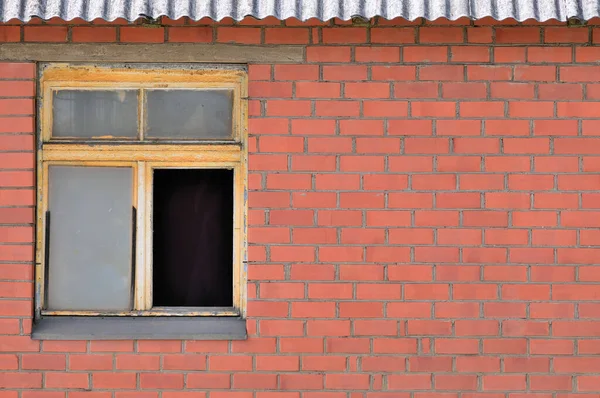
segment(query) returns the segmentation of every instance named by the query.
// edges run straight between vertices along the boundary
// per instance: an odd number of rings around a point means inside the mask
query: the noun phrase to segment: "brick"
[[[165,34],[164,28],[160,27],[145,28],[139,27],[121,27],[120,30],[120,42],[145,43],[160,43],[164,42],[164,38]]]
[[[324,343],[323,338],[291,338],[282,337],[280,340],[280,351],[283,353],[322,353],[324,350]]]
[[[429,375],[413,374],[406,374],[402,375],[388,375],[388,388],[392,390],[402,390],[406,389],[415,390],[426,390],[431,389],[432,385],[431,378]]]
[[[66,366],[66,359],[65,355],[55,354],[47,354],[43,355],[33,354],[23,354],[21,359],[22,367],[23,369],[34,370],[65,370]]]
[[[93,387],[99,389],[136,389],[136,373],[94,373],[92,379]]]
[[[482,159],[478,156],[439,156],[437,159],[437,171],[442,172],[475,172],[481,170]],[[472,175],[465,175],[460,177],[463,177],[474,176]]]
[[[288,134],[289,126],[289,120],[282,118],[271,118],[267,119],[249,119],[248,127],[251,134]]]
[[[345,90],[345,98],[390,98],[390,87],[389,83],[373,82],[366,83],[358,82],[354,83],[350,82],[344,84]],[[328,95],[329,98],[330,94],[332,98],[335,95],[333,92]],[[335,84],[333,83],[321,83],[324,84]],[[298,91],[298,85],[297,88]]]
[[[448,62],[448,47],[442,46],[408,46],[403,48],[403,58],[404,62],[416,62],[423,63],[444,62]]]
[[[319,76],[319,70],[318,66],[312,65],[298,65],[293,64],[289,65],[275,65],[274,71],[274,75],[276,80],[290,80],[294,81],[301,80],[317,80]]]
[[[21,27],[17,26],[0,26],[0,42],[19,42],[21,39]]]
[[[331,65],[323,66],[323,76],[324,80],[329,81],[346,81],[367,80],[367,67],[360,65],[343,65],[337,66]],[[377,67],[386,70],[392,67]],[[374,76],[373,80],[382,80],[379,78],[375,78]],[[377,75],[374,71],[372,75]]]
[[[467,62],[471,62],[484,63],[490,61],[490,56],[491,52],[488,47],[454,46],[451,49],[451,61],[460,63]]]
[[[477,354],[479,351],[479,341],[475,339],[448,339],[438,338],[435,342],[435,353],[440,355],[451,354]]]
[[[67,27],[35,26],[26,26],[24,29],[24,41],[29,42],[67,42],[67,34],[68,32]]]
[[[400,62],[400,49],[397,47],[379,47],[372,46],[368,47],[355,47],[355,61],[358,62]]]
[[[399,66],[393,65],[389,66],[372,66],[371,68],[372,80],[385,80],[402,81],[406,81],[415,80],[416,76],[416,68],[413,66]]]
[[[341,27],[343,28],[329,28],[323,29],[322,33],[323,37],[323,43],[330,44],[337,44],[360,43],[366,43],[367,38],[365,29],[357,28]]]
[[[333,135],[335,132],[336,125],[334,120],[319,119],[315,120],[305,119],[292,120],[292,133],[300,135]],[[319,106],[318,112],[322,114],[331,115],[342,112],[348,113],[353,111],[351,105],[349,110],[346,106],[351,104],[341,104],[344,107],[337,106],[340,104],[332,103],[323,106]],[[328,142],[322,139],[311,142]],[[341,107],[344,111],[339,111]]]
[[[261,29],[257,28],[247,27],[219,27],[217,30],[217,42],[224,43],[256,44],[259,44],[261,41]]]
[[[491,357],[485,357],[458,357],[456,363],[456,367],[459,372],[500,372],[500,359]]]
[[[530,83],[517,83],[495,82],[491,82],[490,85],[490,94],[491,98],[496,99],[533,99],[535,95],[534,89],[534,85]]]
[[[511,154],[545,154],[549,153],[550,149],[550,140],[547,138],[507,138],[503,140],[504,146],[504,153]]]
[[[340,120],[340,135],[355,135],[382,136],[384,133],[384,122],[381,120]],[[363,109],[365,113],[371,113],[372,116],[386,116],[385,113],[392,112],[406,116],[406,104],[397,104],[393,106],[393,111],[389,111],[385,108],[395,103],[388,102],[371,101],[363,103]],[[377,108],[377,111],[376,111],[372,108]]]
[[[459,185],[461,190],[489,190],[504,189],[504,176],[495,174],[465,174],[459,176]],[[446,171],[477,171],[475,170],[443,170]],[[438,158],[438,169],[439,167],[441,158]]]
[[[376,265],[339,265],[340,280],[349,280],[378,281],[383,280],[383,267]]]
[[[9,389],[34,388],[42,388],[42,373],[22,372],[4,372],[0,374],[0,388],[5,389]]]
[[[0,118],[0,133],[31,133],[33,130],[33,126],[32,119],[28,117],[9,117],[5,118]],[[18,137],[12,140],[18,140],[23,141],[25,140],[30,141],[30,137]],[[10,144],[11,139],[4,139],[1,141],[7,141],[7,145],[11,145]]]
[[[173,354],[175,355],[165,355],[163,358],[163,369],[174,370],[206,370],[206,355],[195,355],[191,354],[181,355]]]
[[[473,120],[439,120],[436,124],[436,130],[438,135],[443,136],[449,135],[464,136],[477,136],[481,134],[481,122]]]
[[[454,146],[454,152],[462,154],[469,153],[473,154],[490,153],[498,153],[500,150],[500,143],[499,139],[495,138],[453,138]]]
[[[257,370],[262,371],[298,371],[300,366],[299,356],[256,356],[256,366]]]
[[[318,390],[323,388],[324,384],[323,376],[316,374],[284,374],[280,376],[280,389],[287,390],[295,390],[299,389],[306,390]]]
[[[390,371],[401,372],[405,370],[405,358],[401,357],[377,356],[370,356],[361,358],[361,370],[369,372],[388,372]]]
[[[437,231],[437,237],[438,243],[445,245],[464,244],[472,245],[475,244],[481,244],[482,239],[481,237],[482,235],[480,230],[472,229],[441,229]]]
[[[504,102],[491,102],[487,101],[485,102],[462,102],[459,104],[460,110],[460,116],[469,118],[476,117],[504,117]],[[488,124],[492,121],[486,121],[486,134],[489,134],[489,129]]]
[[[527,117],[531,118],[552,117],[554,116],[554,103],[550,102],[544,102],[540,101],[530,102],[522,101],[514,102],[510,101],[508,105],[509,105],[509,115],[512,117]]]
[[[450,141],[446,138],[408,138],[404,140],[404,149],[406,154],[443,154],[449,152],[449,147]]]
[[[574,349],[572,341],[566,340],[562,340],[554,339],[550,340],[536,339],[530,339],[530,350],[532,354],[553,355],[551,354],[560,355],[567,355],[572,354]],[[586,343],[584,340],[580,344]],[[580,349],[581,351],[581,344]]]
[[[84,389],[89,389],[89,375],[85,373],[75,373],[53,372],[45,372],[45,387],[50,389],[55,388]]]
[[[467,27],[467,41],[470,43],[492,43],[492,27],[483,27],[477,26],[479,27]]]
[[[483,352],[491,354],[525,354],[527,351],[527,341],[523,339],[490,338],[483,340]]]
[[[141,373],[140,376],[140,387],[143,389],[182,389],[184,384],[183,374],[150,373]]]
[[[586,43],[589,39],[589,33],[588,29],[582,28],[553,27],[552,27],[548,27],[544,29],[544,43]]]
[[[437,357],[427,357],[423,356],[421,357],[409,357],[409,367],[411,372],[447,372],[452,370],[452,357],[445,357],[441,356]]]
[[[310,116],[312,112],[311,105],[310,101],[299,101],[277,100],[272,100],[267,102],[267,107],[266,111],[268,116]]]
[[[283,28],[265,28],[265,44],[309,44],[309,29],[303,28],[287,29]]]
[[[551,84],[542,84],[538,85],[538,95],[539,99],[544,100],[583,100],[583,89],[582,85],[578,84],[571,84],[559,83],[555,84],[549,83]]]
[[[388,207],[392,208],[411,209],[433,208],[433,195],[429,193],[411,192],[403,192],[401,193],[388,193]],[[431,183],[432,184],[436,182],[432,179],[425,179],[417,183],[424,187]]]
[[[417,354],[417,339],[413,338],[400,338],[394,339],[384,338],[375,338],[373,342],[374,353],[389,353],[398,354],[402,353],[407,354]]]
[[[516,65],[514,71],[514,79],[517,81],[556,81],[557,74],[557,70],[555,66],[542,66],[520,65]]]
[[[89,27],[81,26],[79,27],[73,27],[71,30],[72,42],[79,42],[106,43],[115,42],[117,38],[117,29],[113,27]]]
[[[356,152],[368,154],[389,153],[395,154],[400,152],[400,139],[396,138],[356,138]]]
[[[29,99],[0,99],[0,115],[32,115],[34,112],[34,102]],[[8,138],[7,136],[2,138]]]
[[[117,354],[116,357],[116,368],[119,370],[158,370],[160,365],[160,357],[157,355],[148,355],[126,354]]]
[[[464,80],[464,67],[460,66],[448,65],[443,65],[439,66],[421,66],[419,69],[419,80],[448,81],[460,81]]]
[[[504,27],[500,28],[496,28],[496,43],[503,44],[540,43],[541,40],[540,29],[536,27]]]
[[[170,27],[168,30],[168,42],[191,43],[210,43],[214,41],[213,33],[213,29],[209,27]]]
[[[250,96],[254,97],[279,98],[292,98],[292,84],[288,82],[260,82],[256,81],[250,83],[248,88],[248,92]]]
[[[79,354],[75,355],[69,355],[69,370],[113,370],[113,359],[112,355],[96,354],[92,355],[86,354]]]
[[[454,27],[421,27],[418,32],[419,34],[419,39],[420,43],[462,43],[464,40],[464,32],[462,28]]]
[[[485,83],[442,83],[442,98],[457,99],[481,99],[487,97],[487,89]]]
[[[485,135],[490,135],[495,136],[499,135],[516,136],[525,136],[530,135],[530,122],[523,120],[485,120]]]
[[[511,80],[512,76],[512,69],[506,66],[502,66],[492,65],[488,66],[478,65],[468,65],[466,69],[467,71],[467,79],[470,81],[475,81],[479,80],[484,81],[498,81]]]
[[[336,156],[320,156],[318,155],[314,156],[308,155],[298,156],[294,155],[292,158],[292,170],[299,171],[334,171],[336,168]],[[287,160],[286,163],[287,166]]]
[[[493,391],[516,390],[526,390],[526,375],[484,375],[482,379],[483,387],[483,391]]]
[[[407,44],[415,42],[415,31],[413,28],[401,27],[376,27],[371,29],[371,43],[384,44],[400,44],[405,43]]]
[[[477,377],[470,375],[437,375],[435,378],[435,387],[439,389],[462,390],[475,390],[477,385]]]
[[[308,46],[306,50],[306,56],[307,62],[349,62],[351,53],[350,51],[350,47],[344,47],[320,46],[316,47],[312,46]]]

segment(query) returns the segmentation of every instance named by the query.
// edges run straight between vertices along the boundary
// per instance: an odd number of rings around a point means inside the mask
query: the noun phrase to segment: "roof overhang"
[[[271,16],[281,20],[295,18],[303,21],[313,18],[325,21],[336,17],[345,20],[357,17],[368,19],[375,17],[390,19],[399,17],[409,20],[420,18],[431,20],[442,18],[453,20],[463,17],[474,19],[489,17],[499,20],[510,18],[520,21],[531,19],[539,21],[555,20],[566,21],[570,19],[587,20],[600,15],[600,0],[1,0],[0,5],[0,21],[5,22],[14,19],[26,22],[35,17],[46,20],[56,17],[69,21],[78,18],[88,21],[99,19],[110,21],[121,18],[131,21],[144,17],[155,19],[164,16],[174,19],[186,17],[196,20],[207,17],[217,21],[230,17],[237,21],[249,16],[261,19]]]

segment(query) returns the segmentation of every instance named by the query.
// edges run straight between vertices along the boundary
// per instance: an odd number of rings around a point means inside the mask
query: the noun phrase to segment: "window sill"
[[[247,339],[246,323],[244,319],[231,317],[82,317],[54,316],[38,319],[33,326],[32,339],[37,340],[129,340],[133,339],[204,340],[243,340]]]

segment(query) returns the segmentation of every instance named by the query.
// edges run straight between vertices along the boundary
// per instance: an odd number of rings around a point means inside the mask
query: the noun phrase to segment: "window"
[[[134,67],[113,67],[49,65],[42,69],[40,92],[41,128],[38,158],[38,216],[36,272],[36,318],[69,317],[207,317],[214,316],[245,317],[245,300],[246,128],[246,73],[239,68],[217,69]]]

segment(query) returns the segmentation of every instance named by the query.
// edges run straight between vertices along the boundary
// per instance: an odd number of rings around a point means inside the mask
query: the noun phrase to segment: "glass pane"
[[[168,139],[232,139],[232,120],[233,90],[152,90],[147,92],[146,104],[147,122],[145,135],[149,138]]]
[[[127,310],[131,308],[132,264],[132,193],[133,175],[132,168],[49,166],[49,198],[50,226],[48,290],[48,309],[57,310]]]
[[[138,136],[137,120],[138,116],[138,104],[137,91],[116,90],[106,91],[97,90],[79,91],[65,90],[54,92],[53,101],[53,127],[52,136],[56,138],[94,138],[103,137],[134,138]]]

